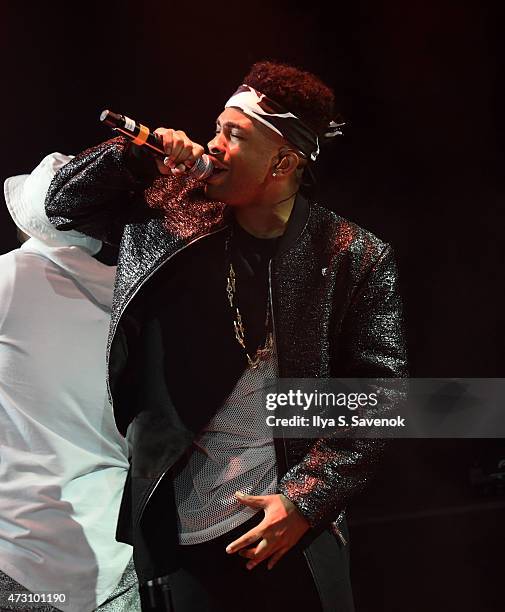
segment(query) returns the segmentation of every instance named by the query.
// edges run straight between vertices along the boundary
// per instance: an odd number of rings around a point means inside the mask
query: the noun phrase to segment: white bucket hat
[[[77,246],[87,250],[92,256],[101,249],[102,243],[77,231],[59,231],[50,223],[45,211],[45,200],[49,186],[54,176],[59,169],[74,157],[55,152],[46,156],[31,173],[7,178],[4,183],[4,193],[8,210],[17,227],[30,237],[35,238],[47,245],[56,247],[67,246]]]

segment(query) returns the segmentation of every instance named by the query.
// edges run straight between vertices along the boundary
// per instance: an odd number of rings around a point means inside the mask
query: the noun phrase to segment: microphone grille
[[[213,170],[213,166],[212,162],[209,157],[204,153],[195,163],[191,168],[191,172],[197,180],[202,180],[206,178],[211,174]]]

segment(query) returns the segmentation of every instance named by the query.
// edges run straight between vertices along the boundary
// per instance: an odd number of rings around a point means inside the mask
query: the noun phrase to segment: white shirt
[[[32,238],[22,248],[0,256],[0,569],[31,591],[67,593],[67,604],[55,604],[62,610],[85,612],[99,606],[115,588],[132,554],[131,546],[114,541],[120,499],[128,467],[126,442],[116,429],[105,386],[105,354],[115,268],[102,265],[78,246],[48,247]]]

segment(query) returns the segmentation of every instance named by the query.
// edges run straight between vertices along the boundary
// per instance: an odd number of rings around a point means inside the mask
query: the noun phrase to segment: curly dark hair
[[[313,74],[289,65],[268,61],[263,61],[254,64],[242,82],[252,87],[282,105],[310,127],[320,136],[325,132],[329,122],[334,118],[334,92]]]

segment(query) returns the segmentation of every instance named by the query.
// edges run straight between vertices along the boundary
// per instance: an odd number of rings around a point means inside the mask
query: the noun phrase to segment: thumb
[[[263,508],[263,499],[261,496],[257,496],[247,495],[240,491],[237,491],[235,494],[236,498],[243,504],[249,507],[254,508]]]

